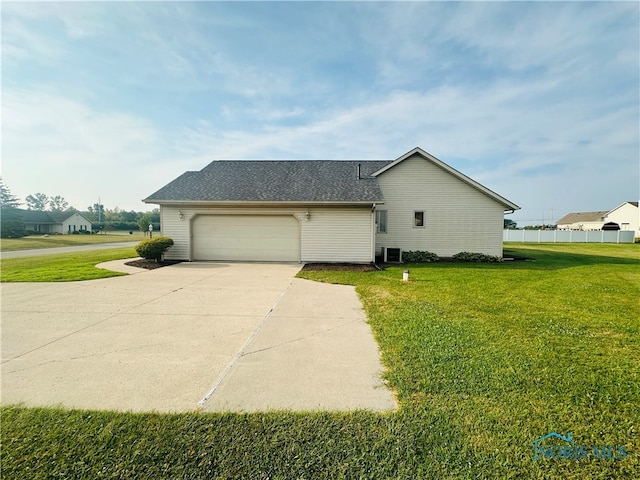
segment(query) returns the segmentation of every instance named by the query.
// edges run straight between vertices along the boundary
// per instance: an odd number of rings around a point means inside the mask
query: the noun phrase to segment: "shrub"
[[[168,237],[156,237],[141,241],[135,248],[135,249],[139,256],[146,259],[152,259],[157,261],[161,260],[163,252],[164,254],[168,248],[174,245],[174,241]]]
[[[483,262],[487,263],[492,262],[501,262],[502,258],[481,253],[465,252],[461,252],[453,255],[452,259],[457,261],[470,262]]]
[[[437,262],[439,259],[438,255],[434,253],[426,251],[407,251],[402,253],[402,260],[406,262],[420,262],[424,263]]]

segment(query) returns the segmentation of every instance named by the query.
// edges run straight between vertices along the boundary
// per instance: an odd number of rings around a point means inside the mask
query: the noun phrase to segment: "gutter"
[[[169,206],[178,205],[186,207],[191,206],[253,206],[257,205],[262,206],[305,206],[309,205],[344,206],[354,205],[363,206],[377,205],[377,203],[383,203],[382,201],[374,202],[370,200],[364,201],[264,201],[256,200],[248,201],[244,200],[228,201],[212,201],[204,200],[200,201],[178,200],[148,200],[146,199],[142,201],[148,204],[165,205]]]

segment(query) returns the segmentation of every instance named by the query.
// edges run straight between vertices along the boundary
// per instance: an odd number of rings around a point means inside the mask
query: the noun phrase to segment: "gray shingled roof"
[[[608,211],[599,211],[595,212],[582,212],[570,213],[566,215],[557,221],[556,224],[559,225],[571,224],[583,222],[596,222],[603,221],[603,217],[607,215]]]
[[[143,202],[150,203],[251,201],[260,202],[333,202],[343,203],[376,202],[383,201],[383,196],[376,179],[369,175],[392,162],[388,161],[256,161],[214,161],[201,170],[187,172],[146,198]],[[358,165],[361,165],[361,179],[357,178]]]
[[[22,219],[25,223],[44,224],[53,224],[58,223],[50,214],[50,212],[32,210],[28,210],[18,209]]]
[[[23,221],[30,224],[61,224],[68,218],[78,212],[73,210],[63,212],[30,210],[18,209]]]

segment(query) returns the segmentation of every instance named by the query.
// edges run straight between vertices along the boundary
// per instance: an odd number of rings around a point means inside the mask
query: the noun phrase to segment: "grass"
[[[146,238],[144,234],[139,232],[135,232],[130,236],[127,231],[120,234],[113,233],[109,234],[77,235],[51,235],[46,237],[42,235],[34,235],[20,238],[10,239],[4,238],[0,240],[0,251],[10,251],[57,247],[121,242],[134,241],[140,241]]]
[[[94,267],[98,263],[126,258],[132,258],[138,256],[133,247],[122,247],[118,248],[72,253],[41,256],[34,256],[10,259],[3,259],[0,263],[0,281],[5,282],[55,282],[98,279],[124,275],[126,274]]]
[[[509,253],[536,259],[531,262],[506,262],[498,264],[439,263],[409,266],[411,282],[401,282],[404,265],[379,272],[301,272],[302,278],[356,285],[387,367],[386,379],[397,392],[401,410],[387,415],[365,412],[333,413],[180,414],[172,415],[99,412],[10,406],[2,408],[2,478],[343,478],[430,478],[439,479],[512,478],[587,479],[636,478],[640,465],[638,434],[640,423],[640,245],[520,245],[508,244]],[[629,454],[623,459],[533,459],[532,441],[552,431],[568,434],[581,446],[623,446]]]

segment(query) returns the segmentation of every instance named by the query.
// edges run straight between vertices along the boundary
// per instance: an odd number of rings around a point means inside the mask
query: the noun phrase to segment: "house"
[[[26,231],[47,234],[55,233],[60,234],[69,234],[75,232],[91,232],[92,228],[91,221],[79,212],[74,211],[58,212],[51,212],[17,209],[24,223]]]
[[[606,211],[598,211],[594,212],[581,212],[569,213],[556,222],[557,229],[568,230],[580,230],[584,231],[595,230],[600,230],[605,223],[604,218],[608,212]]]
[[[605,223],[617,223],[622,231],[635,231],[635,237],[640,239],[640,211],[638,202],[625,202],[607,213],[605,217]]]
[[[617,225],[621,231],[635,231],[635,238],[640,237],[640,211],[638,206],[638,202],[626,202],[609,211],[569,213],[557,221],[557,228],[563,230],[580,230],[584,231],[595,230],[602,230],[606,223],[609,227]]]
[[[160,205],[161,231],[175,242],[165,255],[167,259],[370,263],[377,254],[413,250],[430,251],[446,258],[464,250],[502,256],[503,215],[519,207],[419,148],[414,149],[394,161],[214,161],[199,171],[186,172],[142,201]]]

